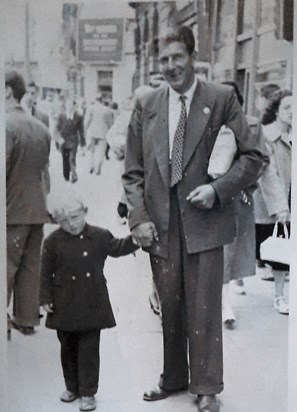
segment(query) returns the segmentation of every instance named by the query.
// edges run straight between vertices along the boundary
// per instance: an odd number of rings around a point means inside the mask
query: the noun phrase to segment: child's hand
[[[42,305],[44,311],[48,312],[46,313],[51,313],[55,312],[53,310],[53,303],[49,303],[51,304],[46,304]]]

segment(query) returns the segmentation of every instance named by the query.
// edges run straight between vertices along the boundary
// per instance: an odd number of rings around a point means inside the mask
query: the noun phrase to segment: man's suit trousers
[[[169,249],[169,257],[165,259],[151,255],[151,264],[154,278],[161,302],[162,314],[164,354],[164,367],[159,386],[166,390],[174,390],[182,388],[188,385],[190,372],[190,391],[195,394],[208,395],[220,393],[223,389],[222,329],[221,299],[223,276],[223,247],[195,254],[187,253],[176,189],[172,188],[170,196]],[[196,235],[203,236],[203,232]]]
[[[41,245],[43,237],[43,224],[33,224],[31,225],[7,225],[7,305],[9,306],[12,294],[14,292],[14,303],[13,307],[15,323],[21,326],[26,326],[33,327],[39,325],[39,277],[40,255]]]
[[[72,173],[71,177],[76,179],[77,178],[76,169],[76,161],[77,147],[69,148],[62,147],[61,152],[62,152],[63,170],[63,174],[65,181],[69,181],[70,177],[70,173]]]

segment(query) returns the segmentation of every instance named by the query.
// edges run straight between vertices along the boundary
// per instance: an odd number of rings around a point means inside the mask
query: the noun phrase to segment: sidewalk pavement
[[[151,311],[148,300],[151,286],[151,277],[147,254],[138,250],[136,257],[132,255],[118,259],[108,258],[105,270],[112,304],[117,323],[115,328],[103,331],[101,342],[101,366],[99,390],[97,396],[97,411],[108,412],[192,412],[197,411],[195,396],[186,392],[157,402],[146,402],[142,400],[142,393],[156,384],[162,367],[162,339],[160,318]],[[247,294],[242,296],[231,294],[238,325],[235,330],[224,330],[224,371],[225,391],[220,395],[221,405],[221,412],[273,412],[286,411],[288,316],[278,314],[273,308],[273,299],[274,287],[273,282],[263,282],[260,275],[267,269],[258,269],[256,276],[246,279],[245,284]],[[41,325],[33,336],[24,336],[13,329],[12,340],[8,345],[8,362],[7,385],[8,399],[7,412],[67,412],[78,411],[79,403],[65,404],[59,401],[59,395],[65,390],[59,358],[59,346],[55,331],[45,329],[43,317]],[[115,160],[109,160],[104,166],[102,176],[88,175],[87,157],[78,157],[79,180],[75,186],[82,192],[89,205],[89,223],[109,227],[115,236],[125,236],[128,232],[128,228],[119,224],[116,217],[117,191],[118,184],[114,175],[117,165]],[[54,153],[51,165],[52,179],[52,186],[63,188],[58,154]],[[45,229],[46,233],[52,230],[52,226],[48,225]]]

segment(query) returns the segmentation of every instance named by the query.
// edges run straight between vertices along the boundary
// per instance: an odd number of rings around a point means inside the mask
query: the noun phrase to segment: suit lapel
[[[160,94],[157,98],[155,102],[155,108],[151,115],[152,118],[155,117],[155,121],[154,126],[152,129],[152,134],[153,144],[155,155],[161,175],[166,186],[168,186],[169,182],[169,139],[168,116],[168,87],[163,87]]]
[[[214,92],[202,82],[198,81],[197,87],[194,93],[194,95],[191,103],[190,110],[187,121],[185,137],[184,141],[183,164],[183,169],[185,169],[189,161],[193,154],[201,139],[205,129],[209,121],[212,111],[215,98]]]

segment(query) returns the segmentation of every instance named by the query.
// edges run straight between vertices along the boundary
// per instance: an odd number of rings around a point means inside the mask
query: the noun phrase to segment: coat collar
[[[93,227],[86,223],[82,231],[77,235],[73,235],[67,232],[66,232],[61,228],[59,229],[62,235],[68,238],[72,237],[77,238],[78,238],[81,236],[87,237],[88,238],[92,238],[94,233]]]
[[[272,142],[276,142],[277,140],[281,140],[283,143],[290,147],[291,147],[289,136],[289,134],[287,133],[283,133],[282,135],[278,128],[276,122],[273,122],[273,123],[263,126],[264,133],[267,140]]]
[[[209,121],[212,111],[215,100],[215,95],[214,90],[205,83],[201,81],[198,81],[197,85],[192,101],[187,121],[184,145],[183,162],[183,169],[185,169],[193,154],[195,150],[199,144]]]
[[[19,104],[14,104],[16,105],[12,105],[10,106],[5,109],[6,113],[9,113],[15,111],[20,111],[24,112],[24,111],[23,107]]]
[[[151,111],[146,114],[151,122],[153,123],[153,127],[151,131],[155,155],[159,168],[161,175],[167,188],[169,179],[169,133],[168,120],[169,90],[168,86],[163,86],[156,90],[155,97]]]

